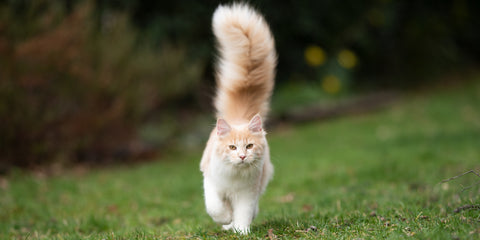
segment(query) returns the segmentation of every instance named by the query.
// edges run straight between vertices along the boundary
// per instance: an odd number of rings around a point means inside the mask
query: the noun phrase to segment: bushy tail
[[[217,112],[217,117],[225,119],[230,122],[249,121],[255,114],[259,113],[265,119],[269,108],[269,100],[273,89],[274,83],[276,60],[276,55],[274,41],[268,25],[262,16],[246,4],[234,4],[227,6],[219,6],[216,10],[213,16],[213,30],[218,43],[217,47],[220,55],[217,64],[217,90],[214,102]]]

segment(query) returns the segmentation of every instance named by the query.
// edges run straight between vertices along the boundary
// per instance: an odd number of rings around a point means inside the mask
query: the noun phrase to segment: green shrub
[[[184,47],[178,46],[174,47],[166,45],[156,48],[144,41],[139,41],[138,35],[128,22],[125,14],[111,11],[99,29],[91,19],[94,13],[91,2],[79,3],[70,13],[56,3],[46,3],[29,6],[27,13],[19,17],[12,6],[2,6],[0,22],[0,117],[1,121],[0,132],[1,160],[0,169],[4,170],[12,166],[31,166],[48,163],[67,163],[71,161],[105,161],[128,149],[136,136],[137,126],[160,104],[190,91],[196,87],[202,68],[199,62],[188,61]],[[18,31],[17,20],[23,17],[23,31]]]

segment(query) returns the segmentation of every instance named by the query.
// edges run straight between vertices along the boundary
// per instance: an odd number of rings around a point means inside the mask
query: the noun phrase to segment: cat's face
[[[223,160],[234,165],[245,166],[253,165],[261,159],[264,153],[266,144],[265,136],[265,132],[263,131],[260,116],[256,115],[250,122],[248,125],[231,127],[226,121],[219,119],[217,123],[217,134],[219,138],[217,151],[221,154]]]

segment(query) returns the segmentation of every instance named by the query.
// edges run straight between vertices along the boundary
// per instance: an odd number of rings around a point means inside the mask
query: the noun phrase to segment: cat
[[[202,157],[200,167],[204,177],[204,191],[206,210],[215,222],[223,225],[223,229],[227,230],[231,229],[241,234],[248,234],[250,230],[250,224],[257,215],[259,197],[264,191],[273,174],[273,166],[270,160],[270,154],[263,123],[269,108],[269,103],[273,88],[277,58],[274,41],[268,25],[262,15],[246,4],[221,5],[214,11],[212,23],[213,31],[217,41],[217,47],[220,55],[217,64],[217,88],[214,103],[217,119],[216,125],[211,133]]]

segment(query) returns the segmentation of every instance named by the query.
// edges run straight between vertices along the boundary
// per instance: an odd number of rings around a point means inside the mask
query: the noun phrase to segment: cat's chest
[[[211,176],[217,187],[226,191],[240,191],[243,189],[250,189],[253,187],[257,186],[259,181],[261,172],[256,169],[238,169],[232,168],[227,169],[222,167],[215,169]]]

